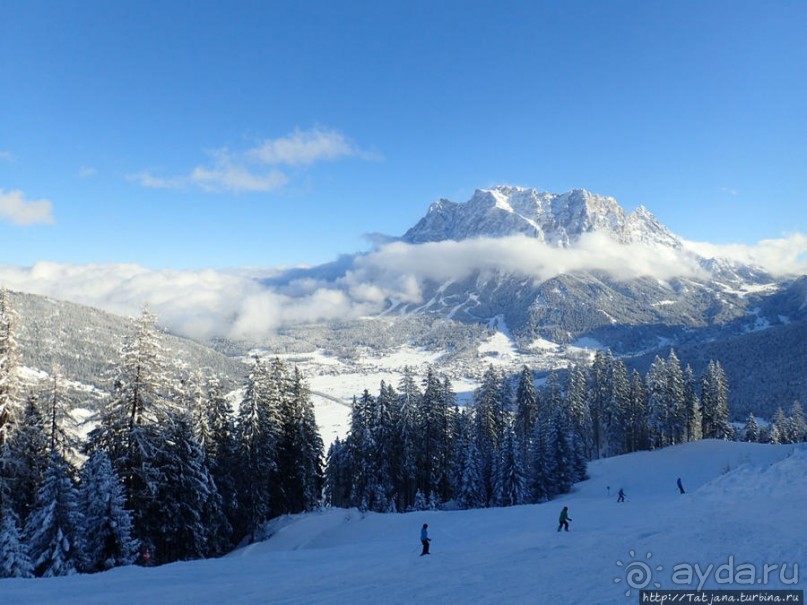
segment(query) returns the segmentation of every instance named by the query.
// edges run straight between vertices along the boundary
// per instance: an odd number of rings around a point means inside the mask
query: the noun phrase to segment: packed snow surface
[[[807,499],[807,448],[713,441],[709,440],[650,452],[642,452],[598,461],[590,464],[590,479],[575,486],[574,492],[544,504],[466,511],[434,511],[387,515],[337,509],[275,519],[267,528],[269,538],[236,551],[221,559],[178,563],[153,568],[127,567],[104,573],[50,579],[0,580],[0,603],[20,605],[161,604],[293,604],[346,603],[354,604],[470,603],[625,604],[638,602],[638,589],[628,583],[628,570],[644,564],[650,588],[762,588],[804,589],[807,570],[804,504]],[[765,565],[776,566],[765,584],[743,585],[748,576],[732,577],[739,570],[757,569],[761,581]],[[420,557],[419,531],[423,523],[429,523],[433,554]],[[571,532],[556,532],[561,507],[569,506]],[[681,572],[697,565],[705,580],[694,574],[692,585],[682,585]],[[627,502],[616,503],[618,489],[624,488]],[[680,476],[687,493],[680,495],[675,482]]]

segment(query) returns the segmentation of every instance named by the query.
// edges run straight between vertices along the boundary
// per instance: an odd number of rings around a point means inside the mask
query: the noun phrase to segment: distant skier
[[[557,531],[560,532],[562,528],[569,532],[569,522],[573,520],[568,516],[568,507],[564,506],[560,514],[559,521],[559,526]]]
[[[677,485],[679,490],[681,494],[684,494],[685,492],[684,487],[683,487],[681,478],[679,477],[677,480]]]
[[[625,494],[622,488],[620,488],[618,494],[618,498],[617,502],[624,502],[625,500]]]
[[[428,524],[424,523],[421,530],[421,541],[423,548],[421,554],[421,556],[430,554],[429,550],[430,540],[428,536]]]

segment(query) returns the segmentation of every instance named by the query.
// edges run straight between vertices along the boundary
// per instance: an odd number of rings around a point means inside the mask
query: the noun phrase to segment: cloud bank
[[[195,271],[153,270],[136,265],[67,265],[43,262],[28,268],[0,266],[0,286],[85,304],[123,315],[136,315],[146,303],[158,314],[161,323],[177,333],[196,338],[220,337],[258,339],[287,324],[356,318],[381,312],[390,300],[414,304],[421,303],[425,284],[457,281],[481,273],[505,272],[540,282],[566,272],[598,270],[607,272],[621,280],[649,276],[664,280],[674,277],[698,276],[703,272],[693,251],[757,264],[774,274],[807,274],[807,237],[798,234],[782,240],[767,240],[756,246],[717,246],[688,243],[683,250],[652,248],[639,244],[624,246],[598,234],[587,234],[570,248],[555,248],[525,236],[416,244],[396,242],[383,245],[371,252],[354,257],[339,274],[330,278],[315,277],[318,273],[298,270],[284,273],[277,270]]]
[[[198,165],[186,174],[166,177],[146,171],[129,176],[144,187],[167,189],[196,188],[208,192],[269,192],[280,188],[287,184],[291,178],[286,168],[300,169],[322,162],[331,162],[350,157],[358,157],[364,159],[374,159],[374,155],[359,148],[343,134],[335,130],[316,127],[306,131],[297,130],[281,138],[263,140],[253,147],[242,151],[235,151],[225,148],[208,151],[208,163]]]
[[[55,222],[52,213],[52,203],[47,200],[28,200],[22,191],[16,190],[7,193],[0,188],[0,221],[4,220],[16,225],[51,224]]]

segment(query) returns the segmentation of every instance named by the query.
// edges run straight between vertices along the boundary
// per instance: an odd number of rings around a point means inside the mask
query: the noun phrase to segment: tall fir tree
[[[497,461],[496,480],[494,491],[494,501],[497,506],[512,506],[522,504],[528,501],[527,490],[527,476],[521,456],[521,450],[518,446],[518,440],[512,427],[506,427],[504,441]]]
[[[8,460],[14,462],[6,467],[10,472],[7,478],[11,490],[6,502],[10,508],[14,508],[19,520],[23,525],[35,504],[37,491],[44,481],[45,471],[49,462],[49,443],[44,420],[40,412],[36,397],[31,395],[27,399],[20,423],[12,438],[7,444]]]
[[[627,423],[627,433],[626,437],[628,446],[628,452],[633,452],[649,448],[648,427],[648,414],[647,410],[648,398],[644,380],[637,370],[633,370],[631,377],[628,414]]]
[[[15,461],[9,449],[9,441],[21,413],[22,401],[18,371],[20,363],[16,331],[18,316],[11,303],[9,291],[4,288],[0,290],[0,514],[5,509],[5,502],[9,499],[15,475]]]
[[[222,505],[232,530],[238,524],[239,506],[237,483],[238,454],[235,431],[235,423],[232,407],[222,391],[221,383],[217,377],[211,377],[208,381],[206,390],[207,396],[204,406],[209,430],[209,439],[201,443],[206,456],[210,473],[222,498]]]
[[[127,510],[123,486],[116,474],[106,453],[100,450],[92,454],[82,467],[78,492],[78,505],[83,514],[81,528],[83,558],[82,563],[82,572],[97,572],[120,566],[131,564],[135,558],[138,546],[132,535],[133,527],[131,512]]]
[[[48,577],[70,575],[77,572],[83,560],[79,531],[82,525],[82,517],[78,507],[76,488],[70,476],[67,463],[58,452],[52,452],[42,485],[38,491],[35,507],[29,516],[25,526],[25,539],[28,545],[34,571],[37,576]]]
[[[743,440],[747,442],[758,442],[760,437],[759,426],[753,413],[749,413],[744,426],[742,436],[743,434]]]
[[[235,529],[237,537],[248,535],[254,541],[256,531],[261,523],[269,519],[271,512],[271,500],[273,492],[273,481],[277,468],[277,443],[279,434],[278,419],[270,401],[269,371],[264,362],[259,358],[255,360],[248,378],[247,387],[239,408],[237,427],[238,458],[237,477],[238,492],[240,496],[240,511],[239,522]]]
[[[515,406],[514,431],[519,444],[522,448],[522,458],[526,458],[526,452],[529,448],[530,439],[537,420],[538,412],[538,403],[535,388],[534,378],[531,370],[525,364],[520,371],[515,398]]]
[[[685,432],[684,437],[686,441],[694,441],[702,438],[702,418],[701,403],[697,393],[694,373],[691,367],[687,365],[684,370],[683,375],[684,383],[685,419]]]
[[[0,514],[0,578],[33,578],[33,567],[27,545],[20,531],[17,517],[13,509],[6,507]]]
[[[710,361],[701,381],[702,423],[702,433],[704,438],[729,439],[733,436],[733,430],[729,421],[728,392],[728,381],[721,365],[715,361]]]

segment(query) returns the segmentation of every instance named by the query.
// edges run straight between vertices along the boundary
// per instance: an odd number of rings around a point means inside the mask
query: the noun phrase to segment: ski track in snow
[[[625,604],[639,602],[637,589],[626,597],[626,566],[637,559],[650,563],[654,579],[664,588],[695,588],[672,584],[672,567],[681,563],[719,566],[733,556],[736,564],[788,564],[786,579],[793,577],[794,563],[807,575],[807,553],[803,507],[807,496],[807,447],[733,443],[708,440],[650,452],[644,452],[596,461],[590,465],[590,479],[575,486],[573,492],[544,504],[465,511],[433,511],[382,515],[338,508],[276,519],[267,526],[272,537],[236,551],[221,559],[178,563],[152,568],[126,567],[99,574],[35,580],[0,579],[0,603],[12,605],[173,604],[350,604],[472,603]],[[419,529],[423,522],[429,522],[433,555],[420,557]],[[572,520],[570,533],[556,531],[559,510],[567,504]],[[795,586],[780,583],[777,576],[766,588],[805,588],[804,578]],[[745,588],[749,586],[716,584],[712,576],[706,588]],[[680,495],[674,482],[680,476],[688,493]],[[628,500],[618,505],[616,495],[621,486]]]

